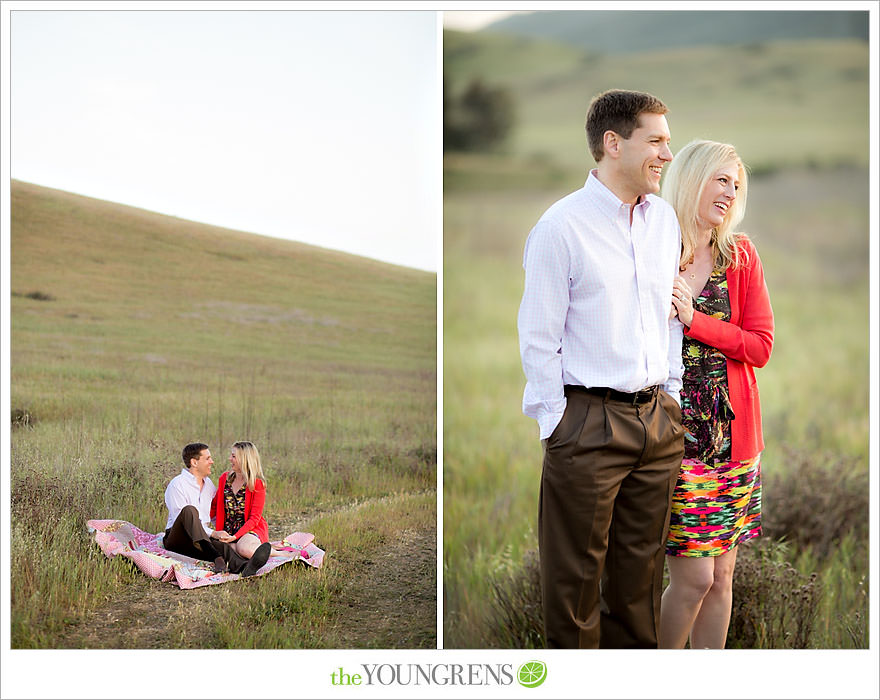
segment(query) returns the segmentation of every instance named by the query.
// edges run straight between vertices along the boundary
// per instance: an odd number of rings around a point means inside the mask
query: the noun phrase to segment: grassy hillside
[[[769,41],[781,39],[854,38],[868,41],[868,11],[733,11],[647,10],[581,11],[546,11],[511,16],[488,25],[483,31],[557,41],[595,51],[610,53],[628,53],[697,45],[723,45]]]
[[[696,137],[732,142],[754,171],[768,171],[790,166],[868,163],[868,46],[861,40],[824,40],[784,41],[717,47],[694,47],[610,55],[553,42],[489,33],[465,33],[446,30],[444,34],[444,77],[454,93],[475,77],[510,90],[516,106],[516,122],[510,142],[492,156],[468,156],[466,161],[447,159],[447,187],[472,186],[468,175],[474,167],[485,171],[488,177],[528,184],[547,177],[582,181],[585,169],[592,166],[584,134],[584,119],[591,97],[606,89],[621,88],[651,92],[667,103],[674,151]]]
[[[323,249],[199,224],[15,181],[12,188],[12,334],[11,351],[13,575],[12,647],[106,646],[313,647],[435,646],[436,398],[436,276]],[[164,486],[180,469],[180,448],[195,439],[210,444],[215,459],[214,478],[227,466],[229,445],[236,439],[252,439],[260,449],[268,482],[266,514],[274,538],[298,529],[313,532],[328,552],[327,566],[318,572],[287,568],[246,585],[229,584],[198,592],[205,607],[173,616],[160,630],[132,631],[131,601],[152,594],[156,605],[176,607],[185,594],[131,573],[121,562],[105,560],[85,536],[86,518],[121,518],[156,533],[165,527]],[[343,634],[341,612],[398,608],[403,581],[412,594],[407,625],[393,624],[394,615],[354,637]],[[368,603],[353,582],[393,563],[390,582]],[[88,638],[99,605],[113,607],[122,621],[100,639]]]

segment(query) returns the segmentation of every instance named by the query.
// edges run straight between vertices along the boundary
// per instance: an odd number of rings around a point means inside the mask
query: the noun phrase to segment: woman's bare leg
[[[261,542],[258,537],[251,533],[247,533],[240,538],[234,545],[239,555],[245,558],[251,558],[258,547],[260,546]]]
[[[706,596],[714,581],[714,557],[683,557],[667,556],[666,560],[670,577],[670,582],[662,597],[659,640],[658,644],[659,648],[672,649],[683,649]]]
[[[735,547],[724,554],[714,558],[714,582],[704,599],[694,622],[691,634],[691,647],[696,648],[724,649],[731,615],[733,574],[735,565],[737,549]]]

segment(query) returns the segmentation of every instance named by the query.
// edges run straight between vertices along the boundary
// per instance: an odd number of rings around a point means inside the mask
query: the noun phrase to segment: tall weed
[[[858,540],[867,543],[869,519],[869,493],[868,476],[860,460],[840,454],[825,454],[788,447],[785,451],[786,468],[784,473],[770,471],[764,476],[766,506],[763,515],[763,527],[765,534],[777,539],[783,539],[792,543],[800,550],[809,548],[818,559],[825,560],[837,552],[844,537],[850,533]]]
[[[544,648],[543,616],[539,559],[537,551],[531,549],[524,556],[521,566],[517,568],[511,567],[501,571],[492,579],[492,603],[489,616],[488,625],[492,636],[489,646],[500,648]]]
[[[764,649],[797,649],[812,648],[817,610],[821,592],[816,573],[802,574],[788,562],[789,549],[786,544],[761,537],[739,548],[733,583],[733,607],[726,645],[731,648]]]

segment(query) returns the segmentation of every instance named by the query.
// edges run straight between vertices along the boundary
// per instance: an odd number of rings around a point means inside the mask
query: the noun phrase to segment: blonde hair
[[[236,455],[246,482],[246,489],[253,490],[257,479],[265,481],[262,470],[260,456],[255,446],[250,441],[238,441],[233,444],[232,448]]]
[[[705,140],[696,140],[689,143],[676,154],[665,175],[661,195],[675,208],[682,234],[681,268],[691,261],[701,231],[698,222],[699,206],[705,186],[721,167],[730,163],[737,164],[739,185],[736,196],[722,222],[718,227],[714,228],[711,243],[714,263],[724,270],[731,266],[736,267],[742,262],[740,258],[744,254],[737,245],[737,241],[748,236],[733,230],[744,218],[748,187],[746,167],[732,145]]]

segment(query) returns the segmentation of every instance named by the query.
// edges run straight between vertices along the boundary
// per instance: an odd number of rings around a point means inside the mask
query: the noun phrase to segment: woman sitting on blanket
[[[231,544],[241,557],[251,559],[251,568],[260,568],[266,563],[274,548],[268,541],[268,525],[263,513],[266,495],[265,483],[259,454],[255,446],[250,441],[240,441],[233,444],[230,459],[231,469],[220,476],[216,493],[211,504],[210,515],[215,519],[216,529],[210,537]]]

